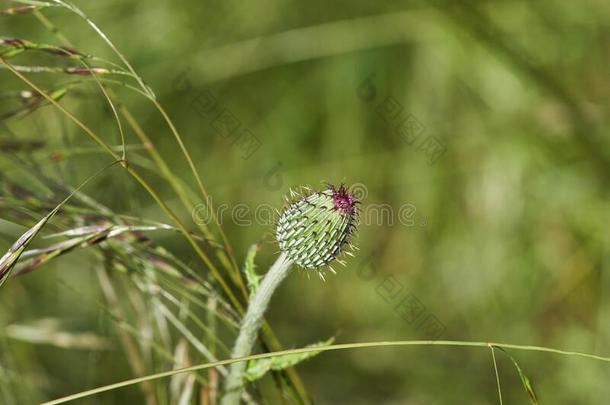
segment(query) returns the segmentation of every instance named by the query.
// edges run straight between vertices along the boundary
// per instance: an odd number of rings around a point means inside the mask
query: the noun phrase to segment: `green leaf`
[[[260,283],[262,276],[257,274],[255,268],[255,257],[260,247],[260,244],[253,244],[249,249],[246,258],[244,266],[244,272],[246,277],[248,288],[250,292],[251,298],[255,293]]]
[[[523,371],[515,359],[504,349],[498,346],[493,346],[506,354],[510,359],[513,363],[518,373],[525,391],[529,398],[532,405],[538,405],[539,403],[536,396],[532,385],[528,377]]]
[[[59,88],[61,89],[53,90],[53,91],[49,93],[49,95],[54,101],[58,101],[60,100],[67,94],[68,90],[65,88]]]
[[[250,382],[258,380],[271,370],[281,370],[295,365],[320,353],[320,351],[312,351],[303,353],[291,354],[267,358],[252,360],[248,362],[247,369],[244,376],[246,380]],[[312,348],[330,346],[334,341],[334,337],[333,337],[325,341],[306,346]]]

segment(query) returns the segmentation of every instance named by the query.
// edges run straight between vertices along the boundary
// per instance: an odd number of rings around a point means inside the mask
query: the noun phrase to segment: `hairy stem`
[[[232,358],[237,358],[248,356],[251,352],[255,342],[271,297],[276,289],[289,273],[292,263],[283,252],[267,273],[251,300],[246,313],[242,321],[240,331],[232,351]],[[243,377],[247,364],[246,362],[238,362],[231,365],[225,388],[225,394],[221,403],[223,405],[235,405],[239,403],[239,399],[243,390]]]

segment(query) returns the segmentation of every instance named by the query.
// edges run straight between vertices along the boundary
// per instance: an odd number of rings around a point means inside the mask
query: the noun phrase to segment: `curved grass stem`
[[[195,178],[196,182],[205,204],[209,205],[211,201],[195,166],[191,156],[179,132],[169,116],[157,100],[151,88],[147,86],[126,58],[103,32],[88,16],[72,3],[62,0],[54,0],[55,4],[62,6],[84,19],[90,27],[94,30],[119,58],[133,78],[137,81],[142,90],[142,94],[153,103],[167,124],[188,164],[190,170]],[[212,217],[218,229],[225,247],[226,252],[218,251],[218,255],[225,256],[221,259],[228,259],[232,269],[229,273],[240,289],[244,297],[247,298],[247,291],[237,264],[234,257],[231,246],[213,209],[211,209]],[[47,28],[52,30],[64,44],[72,46],[69,40],[58,31],[53,25],[42,13],[37,11],[35,15]],[[204,223],[194,221],[207,239],[214,239],[212,234]],[[119,118],[105,89],[101,88],[104,94],[111,104],[122,135]],[[192,204],[186,202],[184,195],[176,190],[181,200],[189,210],[193,211]],[[161,169],[167,177],[168,169],[163,166],[167,166],[164,161]],[[175,183],[172,179],[173,175],[167,178],[173,187]],[[159,164],[159,156],[153,156],[154,161]],[[149,141],[148,146],[153,145]]]
[[[237,307],[241,307],[241,304],[227,283],[208,257],[195,240],[180,219],[163,200],[160,196],[144,178],[124,161],[122,161],[127,171],[151,196],[168,217],[172,219],[198,255],[210,270],[233,304]],[[10,64],[0,57],[0,64],[6,65],[9,70],[23,81],[57,108],[76,124],[111,156],[117,161],[121,161],[120,156],[99,136],[73,114],[67,110],[45,92],[16,70]]]
[[[62,1],[55,0],[54,5],[60,5],[69,9],[87,21],[92,27],[111,48],[127,68],[129,73],[134,77],[142,89],[132,88],[151,101],[163,116],[171,130],[188,162],[189,166],[195,177],[206,204],[210,203],[207,193],[177,129],[150,89],[137,74],[130,64],[109,39],[84,13],[73,5]],[[159,153],[154,153],[154,146],[150,139],[139,126],[126,107],[120,106],[121,112],[134,131],[143,142],[149,152],[186,208],[193,213],[193,207],[192,203]],[[224,251],[218,249],[217,254],[221,260],[228,256],[230,265],[234,269],[228,273],[239,288],[247,302],[248,294],[229,242],[213,209],[211,211],[225,247]],[[219,271],[213,263],[207,257],[189,236],[178,221],[176,223],[215,277],[239,313],[243,313],[244,307],[221,276]],[[301,379],[293,369],[289,368],[285,372],[290,383],[291,388],[300,404],[306,403],[307,394]],[[73,46],[70,42],[52,22],[48,19],[39,10],[34,10],[34,16],[63,43],[68,46]],[[264,323],[262,329],[264,337],[263,347],[267,350],[281,350],[282,346],[267,323]],[[211,236],[204,222],[195,221],[204,236]],[[108,89],[107,96],[112,97],[112,90]],[[171,211],[163,210],[173,219]],[[155,198],[160,206],[162,202]],[[96,81],[105,79],[96,79]]]
[[[489,349],[490,345],[499,348],[527,351],[540,352],[591,359],[610,363],[610,357],[603,356],[587,353],[557,349],[549,347],[478,341],[418,340],[407,341],[385,341],[339,344],[317,347],[309,347],[252,355],[244,357],[228,359],[210,363],[201,364],[185,368],[163,372],[112,384],[85,391],[43,403],[42,405],[57,405],[108,391],[149,381],[173,376],[180,373],[193,372],[223,365],[229,365],[239,362],[246,362],[250,360],[269,358],[285,355],[313,352],[322,352],[368,348],[412,346],[472,347]]]

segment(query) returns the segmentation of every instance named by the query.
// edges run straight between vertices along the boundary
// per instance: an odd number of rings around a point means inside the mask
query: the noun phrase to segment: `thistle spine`
[[[342,185],[338,189],[332,186],[321,192],[313,192],[307,188],[307,194],[288,206],[281,215],[277,225],[276,235],[281,251],[280,256],[265,276],[262,282],[254,294],[241,324],[240,331],[232,351],[232,358],[246,357],[251,353],[273,292],[288,275],[293,262],[306,269],[317,270],[335,260],[344,263],[337,258],[346,243],[353,249],[349,239],[356,227],[358,219],[357,199]],[[244,390],[244,379],[247,363],[242,360],[231,365],[225,388],[225,394],[221,401],[221,405],[237,405]],[[318,272],[323,279],[323,272]]]

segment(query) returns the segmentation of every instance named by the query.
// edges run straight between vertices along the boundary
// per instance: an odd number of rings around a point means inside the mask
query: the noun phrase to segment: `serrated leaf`
[[[504,349],[498,346],[493,346],[506,354],[510,359],[516,368],[525,391],[529,398],[532,405],[538,405],[539,403],[536,396],[532,385],[528,377],[523,371],[515,359]]]
[[[268,358],[252,360],[248,362],[247,369],[244,376],[246,380],[250,382],[255,381],[263,377],[269,370],[281,370],[295,365],[320,353],[320,351],[313,351],[309,352],[285,355]],[[306,346],[310,348],[330,346],[334,341],[334,337],[325,341]]]
[[[255,257],[260,247],[258,244],[253,244],[249,249],[246,258],[244,266],[244,272],[245,274],[249,292],[251,297],[254,295],[259,286],[262,276],[257,274],[255,267]]]

